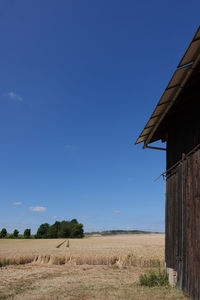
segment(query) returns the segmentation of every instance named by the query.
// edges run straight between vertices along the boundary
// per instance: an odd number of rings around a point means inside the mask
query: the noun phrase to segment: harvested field
[[[68,248],[66,241],[59,248],[55,248],[65,240],[0,240],[0,261],[9,261],[0,268],[0,299],[91,299],[170,299],[187,299],[180,292],[173,288],[169,287],[155,287],[153,288],[143,287],[138,284],[140,274],[145,273],[148,269],[152,268],[156,269],[163,266],[164,258],[164,235],[156,234],[149,235],[124,235],[100,237],[91,237],[80,240],[69,240]]]
[[[69,248],[66,247],[66,244],[64,244],[59,248],[55,247],[64,241],[64,239],[29,239],[31,240],[19,239],[14,240],[12,239],[8,239],[0,240],[0,257],[4,256],[9,257],[25,255],[46,254],[64,255],[67,253],[71,255],[100,255],[104,254],[105,256],[118,255],[126,255],[130,253],[137,255],[143,255],[149,258],[153,256],[156,256],[160,258],[164,258],[164,234],[143,234],[139,235],[126,235],[106,236],[90,237],[82,239],[73,239],[69,240]]]

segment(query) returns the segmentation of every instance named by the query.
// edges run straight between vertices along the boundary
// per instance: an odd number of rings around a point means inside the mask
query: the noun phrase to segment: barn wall
[[[174,169],[171,173],[167,175],[166,188],[166,216],[165,218],[166,224],[165,228],[166,236],[165,235],[166,243],[165,252],[167,267],[177,270],[177,266],[178,244],[178,217],[179,213],[178,200],[178,188],[179,172],[179,168]]]
[[[174,113],[169,120],[168,128],[167,149],[167,169],[171,168],[171,167],[181,159],[183,153],[187,154],[189,152],[197,145],[200,144],[200,114],[199,116],[200,108],[200,103],[199,99],[200,91],[198,93],[194,91],[191,93],[185,93],[181,96],[182,100],[181,105],[179,105],[179,109],[176,109]],[[191,104],[188,106],[188,102]]]
[[[167,174],[166,189],[166,266],[176,270],[178,274],[178,287],[183,289],[186,294],[190,295],[191,299],[200,299],[200,149],[189,156],[176,167]]]

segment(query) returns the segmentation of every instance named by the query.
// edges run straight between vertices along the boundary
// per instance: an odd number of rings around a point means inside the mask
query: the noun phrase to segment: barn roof
[[[143,148],[147,147],[149,143],[153,142],[162,138],[162,135],[159,134],[160,130],[161,123],[167,114],[172,108],[181,92],[196,68],[199,63],[200,59],[200,25],[193,38],[181,60],[176,69],[165,90],[160,99],[149,120],[138,138],[135,144],[139,143],[144,142]]]

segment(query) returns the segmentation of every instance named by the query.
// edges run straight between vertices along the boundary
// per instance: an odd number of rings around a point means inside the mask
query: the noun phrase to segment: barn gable
[[[200,26],[196,33],[172,77],[148,122],[136,142],[136,144],[143,142],[144,144],[143,148],[149,147],[149,144],[160,139],[166,143],[167,161],[166,170],[166,209],[165,228],[166,238],[165,254],[166,266],[177,273],[178,287],[193,299],[200,299],[200,119],[199,115],[200,109]]]
[[[188,87],[194,80],[194,77],[197,77],[196,81],[199,79],[200,57],[200,27],[199,27],[178,66],[173,75],[166,88],[157,105],[150,118],[136,142],[136,144],[144,142],[144,149],[148,144],[160,139],[166,142],[166,120],[171,113],[178,104],[181,105],[181,99],[184,92]]]

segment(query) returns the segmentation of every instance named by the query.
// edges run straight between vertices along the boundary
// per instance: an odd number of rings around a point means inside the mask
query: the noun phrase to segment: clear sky
[[[39,224],[47,222],[51,224],[57,220],[76,218],[83,223],[86,231],[113,229],[136,229],[164,231],[165,183],[162,178],[154,184],[153,180],[165,170],[165,151],[142,150],[142,145],[135,146],[134,143],[146,123],[199,24],[200,1],[119,0],[0,0],[0,35],[1,39],[0,56],[0,229],[5,226],[9,232],[16,228],[22,232],[26,228],[31,228],[34,234]]]

